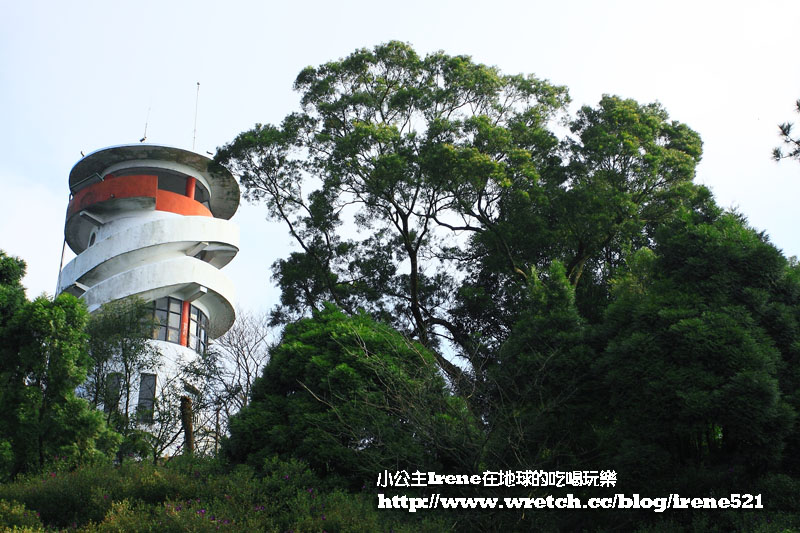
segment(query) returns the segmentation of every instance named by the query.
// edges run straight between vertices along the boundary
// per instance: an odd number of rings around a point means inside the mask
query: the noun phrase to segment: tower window
[[[112,372],[108,374],[106,382],[106,393],[104,401],[104,408],[105,412],[116,412],[119,407],[123,377],[121,373],[117,372]]]
[[[208,319],[206,315],[195,306],[190,306],[189,334],[188,347],[193,349],[200,354],[205,354],[208,343],[207,330],[208,332]]]
[[[158,328],[153,330],[153,338],[159,340],[175,343],[180,343],[181,305],[181,301],[175,298],[169,297],[157,299],[154,303],[154,316],[159,324]]]
[[[184,195],[186,191],[186,184],[188,176],[180,172],[162,168],[140,167],[132,167],[132,168],[121,170],[114,174],[118,177],[133,175],[153,175],[157,176],[158,182],[157,186],[159,190],[164,190]]]
[[[142,373],[140,377],[140,382],[137,409],[137,417],[140,422],[153,423],[154,404],[156,391],[156,375],[151,373]]]
[[[198,179],[195,186],[195,194],[194,199],[210,209],[210,195],[208,191],[204,185],[203,185]]]
[[[157,176],[158,176],[158,189],[173,192],[179,194],[184,195],[186,191],[187,176],[179,173],[159,169]]]
[[[153,302],[153,314],[159,325],[154,328],[152,338],[158,340],[181,344],[180,331],[182,320],[182,300],[171,297],[164,297]],[[207,316],[198,308],[192,305],[189,309],[187,346],[200,354],[204,354],[208,346],[208,337],[209,321]]]

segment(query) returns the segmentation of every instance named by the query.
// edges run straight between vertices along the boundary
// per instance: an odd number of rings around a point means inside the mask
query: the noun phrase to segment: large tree
[[[38,469],[57,456],[74,461],[86,460],[97,454],[110,451],[117,445],[119,436],[106,428],[101,414],[90,407],[86,401],[75,396],[75,389],[84,381],[89,363],[85,328],[88,317],[85,305],[71,295],[63,294],[52,300],[41,296],[30,302],[25,296],[21,281],[25,268],[24,262],[0,252],[0,338],[4,340],[0,346],[0,408],[4,413],[0,426],[0,445],[5,452],[6,475]]]
[[[258,125],[218,151],[217,160],[238,174],[249,198],[266,201],[271,216],[284,221],[302,249],[273,266],[282,291],[281,314],[296,318],[330,300],[351,313],[361,306],[434,349],[441,333],[468,347],[468,335],[446,319],[455,284],[453,255],[445,246],[458,243],[451,238],[462,229],[488,231],[497,213],[499,200],[513,181],[535,182],[538,165],[558,146],[547,127],[549,120],[560,111],[567,100],[566,90],[530,76],[502,75],[497,69],[472,62],[469,57],[435,53],[423,58],[403,43],[391,42],[300,73],[294,87],[301,92],[302,111],[288,116],[280,126]],[[462,371],[436,350],[437,361],[451,378],[457,379]],[[361,239],[344,224],[352,221],[368,234]]]
[[[609,410],[604,426],[615,435],[609,459],[633,483],[648,484],[656,478],[666,487],[691,486],[707,490],[731,485],[782,465],[786,445],[794,441],[794,421],[796,417],[797,303],[787,310],[787,288],[796,296],[798,287],[783,255],[760,234],[747,227],[741,217],[708,205],[703,209],[689,210],[657,231],[653,251],[643,247],[629,263],[628,271],[618,277],[614,303],[610,307],[604,327],[610,339],[596,367],[607,388]]]
[[[800,431],[795,430],[800,369],[800,270],[739,216],[719,209],[707,189],[692,182],[703,151],[699,134],[669,116],[662,106],[608,95],[568,117],[566,90],[531,76],[510,76],[465,57],[436,53],[421,58],[408,45],[392,42],[301,72],[295,84],[303,106],[277,126],[259,124],[219,150],[217,159],[238,174],[249,198],[266,202],[270,216],[283,221],[301,248],[272,266],[283,295],[273,321],[289,325],[248,407],[232,421],[231,452],[240,458],[273,452],[316,458],[316,470],[334,472],[329,465],[357,465],[360,451],[374,468],[385,463],[384,449],[411,465],[427,464],[417,445],[435,417],[423,409],[428,422],[406,434],[381,415],[407,406],[378,373],[353,355],[353,338],[339,332],[342,324],[371,317],[387,323],[431,353],[480,426],[481,460],[510,470],[536,468],[583,470],[588,464],[617,469],[630,487],[701,488],[707,493],[730,487],[760,472],[799,472]],[[418,362],[412,352],[400,351],[395,366]],[[364,353],[388,353],[379,343]],[[325,306],[334,301],[344,315]]]
[[[491,465],[508,469],[521,467],[569,470],[596,460],[591,412],[593,403],[591,366],[596,356],[589,340],[589,328],[578,312],[575,301],[575,289],[569,282],[564,266],[556,261],[544,272],[532,272],[527,292],[521,301],[522,309],[509,337],[502,345],[496,363],[489,368],[488,377],[491,384],[491,408],[487,416],[490,444],[487,449]]]
[[[370,481],[382,470],[416,470],[477,471],[481,436],[463,401],[447,392],[432,355],[425,348],[363,314],[348,317],[329,303],[310,318],[288,325],[280,342],[271,352],[270,360],[253,386],[251,402],[230,420],[230,437],[225,447],[230,458],[259,464],[272,455],[306,461],[316,472],[357,488]]]
[[[647,233],[692,194],[691,180],[701,152],[700,136],[684,125],[670,119],[659,104],[643,105],[616,97],[604,97],[597,108],[585,107],[568,124],[571,132],[558,137],[554,125],[569,100],[566,89],[531,76],[502,74],[498,69],[473,62],[469,57],[435,53],[421,58],[407,44],[392,42],[301,72],[294,85],[301,94],[301,111],[287,116],[280,126],[258,125],[219,150],[216,159],[238,174],[249,199],[265,201],[270,216],[283,221],[301,248],[272,267],[283,294],[274,319],[286,323],[331,300],[350,313],[361,307],[432,349],[440,366],[460,391],[471,396],[518,317],[520,299],[531,282],[531,269],[546,270],[555,259],[563,263],[576,293],[578,309],[593,321],[599,320],[608,299],[608,280],[626,252],[649,238]],[[464,356],[466,364],[454,364],[446,353]],[[442,337],[455,349],[444,348]]]

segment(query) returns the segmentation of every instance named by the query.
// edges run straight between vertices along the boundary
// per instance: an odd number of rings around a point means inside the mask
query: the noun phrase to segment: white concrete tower
[[[153,341],[164,356],[167,367],[193,358],[206,349],[209,338],[215,338],[229,329],[235,318],[233,306],[234,290],[232,282],[220,271],[238,252],[239,228],[229,220],[238,208],[240,195],[239,186],[229,171],[203,155],[177,148],[145,144],[136,144],[106,148],[87,155],[74,166],[69,175],[71,196],[66,216],[65,240],[77,256],[61,270],[58,292],[66,291],[84,299],[91,313],[107,302],[134,295],[152,304],[154,315],[162,324]],[[152,386],[142,377],[143,390]],[[145,403],[140,392],[140,407],[147,407]],[[156,392],[153,375],[152,392]]]

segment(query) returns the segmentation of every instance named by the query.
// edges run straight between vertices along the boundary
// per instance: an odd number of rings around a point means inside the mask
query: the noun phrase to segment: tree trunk
[[[192,403],[190,398],[182,395],[180,404],[181,416],[184,433],[184,455],[188,456],[192,456],[194,451],[194,442],[192,418]]]

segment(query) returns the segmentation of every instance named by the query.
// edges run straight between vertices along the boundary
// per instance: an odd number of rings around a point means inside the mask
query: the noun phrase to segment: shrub
[[[0,524],[7,528],[17,528],[32,531],[39,531],[42,527],[42,523],[38,516],[38,512],[29,510],[22,504],[17,502],[9,502],[4,500],[0,500]]]
[[[239,465],[231,468],[214,460],[200,459],[177,459],[164,466],[132,462],[117,466],[109,464],[86,466],[69,471],[54,470],[38,475],[21,477],[14,482],[0,485],[0,529],[19,528],[31,533],[53,528],[76,530],[81,533],[196,532],[226,531],[230,532],[277,531],[346,533],[363,531],[436,532],[449,529],[441,520],[376,509],[374,495],[365,492],[352,494],[341,490],[322,487],[318,478],[300,461],[282,461],[273,457],[264,461],[260,468]]]

